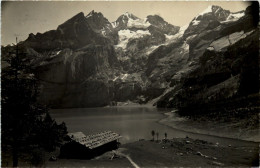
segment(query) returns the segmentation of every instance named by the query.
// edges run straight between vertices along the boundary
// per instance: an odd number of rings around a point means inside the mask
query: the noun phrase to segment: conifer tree
[[[65,124],[58,125],[50,116],[46,107],[37,103],[38,87],[38,82],[30,65],[30,61],[26,56],[26,54],[18,44],[15,46],[10,46],[4,49],[2,48],[2,60],[8,63],[7,67],[2,68],[1,81],[1,104],[2,108],[1,112],[2,134],[2,153],[7,151],[13,154],[12,155],[13,167],[17,167],[19,158],[23,155],[29,155],[33,149],[44,149],[48,151],[54,150],[56,146],[59,146],[67,131]]]

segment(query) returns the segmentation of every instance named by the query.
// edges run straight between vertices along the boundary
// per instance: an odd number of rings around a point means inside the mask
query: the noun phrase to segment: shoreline
[[[99,107],[104,109],[109,108],[130,108],[141,107],[150,108],[163,109],[160,113],[162,117],[158,118],[156,122],[157,123],[161,125],[163,125],[175,130],[185,132],[189,134],[195,134],[205,136],[209,136],[219,138],[227,138],[237,140],[241,140],[243,141],[259,143],[260,142],[260,138],[259,131],[257,130],[243,130],[239,127],[236,129],[229,127],[232,123],[211,122],[211,121],[207,122],[203,121],[195,121],[191,119],[188,119],[184,117],[180,117],[176,112],[178,110],[163,108],[157,108],[151,104],[143,104],[133,103],[129,101],[130,102],[121,102],[121,104],[116,106],[111,106]],[[207,128],[209,129],[204,129]]]
[[[169,139],[165,142],[161,137],[159,141],[152,141],[149,139],[141,139],[123,144],[116,150],[107,152],[97,158],[90,160],[66,159],[59,159],[55,162],[47,161],[45,166],[50,167],[63,167],[67,166],[74,167],[135,167],[157,167],[188,166],[210,167],[215,166],[219,167],[226,166],[242,166],[247,167],[258,166],[258,149],[259,151],[258,143],[239,139],[235,139],[232,137],[219,136],[210,134],[204,134],[197,129],[198,121],[190,122],[194,129],[185,129],[184,124],[189,120],[183,117],[173,116],[177,113],[168,112],[173,109],[168,109],[167,112],[160,112],[160,117],[154,120],[156,123],[170,128],[170,130],[175,130],[186,133],[187,137],[175,137],[171,139],[168,134]],[[141,105],[137,107],[145,107]],[[127,106],[119,106],[123,108]],[[150,107],[154,108],[156,107],[150,106]]]
[[[260,136],[258,130],[250,130],[246,132],[242,132],[240,127],[236,129],[232,128],[231,128],[229,123],[222,123],[220,124],[224,124],[220,126],[215,123],[207,122],[201,122],[195,121],[181,117],[180,117],[176,114],[176,110],[172,110],[174,111],[167,112],[162,114],[166,117],[165,118],[159,119],[157,122],[160,124],[170,127],[170,128],[182,131],[189,133],[199,134],[208,136],[212,136],[220,138],[227,138],[236,140],[240,140],[250,142],[259,143],[260,141]],[[209,128],[210,129],[205,129],[205,128]]]

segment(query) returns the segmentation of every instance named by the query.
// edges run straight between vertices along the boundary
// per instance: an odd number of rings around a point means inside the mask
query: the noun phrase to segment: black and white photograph
[[[67,167],[108,168],[142,168],[205,167],[259,167],[259,152],[260,80],[259,69],[260,65],[259,48],[259,1],[113,1],[106,1],[1,1],[1,163],[1,167]]]

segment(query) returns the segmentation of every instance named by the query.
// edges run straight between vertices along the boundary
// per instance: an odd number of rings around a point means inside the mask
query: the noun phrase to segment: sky
[[[7,45],[15,42],[15,37],[18,37],[19,41],[26,39],[31,32],[35,34],[38,32],[43,33],[49,30],[56,29],[61,24],[81,11],[86,15],[93,10],[97,12],[100,12],[111,22],[115,21],[119,16],[126,12],[129,12],[140,18],[144,18],[148,15],[152,15],[156,14],[161,16],[165,20],[170,23],[177,26],[183,26],[187,24],[196,16],[210,5],[217,5],[232,12],[244,10],[250,5],[248,2],[238,1],[224,1],[206,2],[198,1],[196,2],[192,1],[188,2],[184,1],[136,1],[132,2],[128,1],[66,1],[15,1],[11,2],[1,2],[1,45]]]

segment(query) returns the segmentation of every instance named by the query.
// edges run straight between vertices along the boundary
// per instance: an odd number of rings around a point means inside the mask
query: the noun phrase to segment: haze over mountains
[[[226,100],[256,94],[259,89],[259,74],[258,59],[259,33],[257,28],[258,22],[258,5],[253,4],[244,11],[233,13],[218,6],[210,6],[192,20],[187,26],[181,27],[170,24],[158,15],[150,15],[145,18],[139,18],[133,14],[127,12],[118,17],[116,21],[110,23],[103,14],[92,11],[86,15],[81,12],[57,27],[58,28],[44,33],[30,34],[28,38],[19,44],[27,48],[27,55],[31,60],[30,64],[34,67],[37,73],[37,77],[41,82],[41,90],[38,100],[56,108],[92,107],[114,105],[118,102],[130,101],[138,103],[153,103],[159,107],[174,107],[179,109]]]

